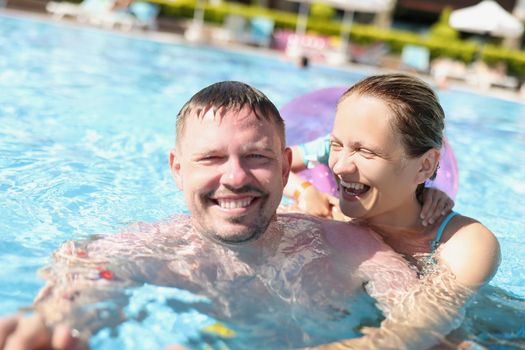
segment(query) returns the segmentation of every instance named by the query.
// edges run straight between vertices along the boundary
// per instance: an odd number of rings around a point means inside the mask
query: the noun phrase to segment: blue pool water
[[[94,29],[74,28],[0,15],[0,235],[0,255],[3,267],[0,271],[0,314],[10,313],[30,303],[42,284],[34,272],[49,261],[50,254],[65,240],[104,232],[113,233],[135,221],[154,221],[185,211],[182,196],[175,186],[168,171],[167,154],[173,143],[175,116],[184,102],[202,87],[220,80],[241,80],[255,86],[267,94],[279,107],[295,97],[318,88],[351,84],[363,76],[364,72],[333,69],[314,65],[307,70],[300,70],[291,63],[279,59],[209,48],[160,43],[105,33]],[[439,93],[447,115],[447,135],[457,156],[460,173],[460,188],[456,202],[457,211],[480,220],[498,236],[502,246],[503,262],[492,283],[517,297],[525,298],[525,205],[525,105],[459,90],[450,90]],[[156,334],[157,325],[174,316],[161,304],[152,303],[153,316],[136,327],[131,322],[120,330],[124,336],[118,341],[125,342],[127,333],[144,342],[140,345],[118,343],[124,348],[154,348],[166,344],[154,342],[164,334]],[[174,291],[154,289],[161,300]],[[118,348],[99,340],[97,348]],[[188,324],[200,322],[198,315],[193,315]],[[148,302],[137,296],[136,302]]]

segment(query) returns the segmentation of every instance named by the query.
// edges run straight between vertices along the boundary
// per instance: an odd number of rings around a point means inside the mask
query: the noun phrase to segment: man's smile
[[[248,198],[236,199],[218,199],[217,201],[219,206],[224,209],[233,209],[244,208],[248,207],[253,200],[255,198],[251,197],[246,197]]]
[[[252,208],[256,206],[260,201],[261,195],[251,195],[221,196],[214,196],[208,197],[211,201],[219,210],[228,214],[235,215],[244,214]]]

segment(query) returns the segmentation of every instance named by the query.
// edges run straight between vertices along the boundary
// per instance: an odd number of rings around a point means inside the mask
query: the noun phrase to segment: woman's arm
[[[367,290],[382,305],[386,318],[378,328],[367,328],[362,330],[364,337],[341,341],[321,346],[315,349],[412,349],[416,350],[429,348],[444,341],[446,335],[459,326],[463,319],[466,304],[482,285],[487,284],[495,274],[500,262],[500,248],[496,237],[485,226],[472,219],[460,216],[453,219],[447,228],[447,236],[451,237],[439,248],[432,270],[404,295],[396,294],[395,285],[397,279],[396,274],[389,273],[384,261],[374,262],[365,261],[362,265],[370,281]],[[391,282],[393,295],[389,298],[388,287]],[[378,268],[387,269],[378,273]],[[382,276],[387,276],[386,281]]]

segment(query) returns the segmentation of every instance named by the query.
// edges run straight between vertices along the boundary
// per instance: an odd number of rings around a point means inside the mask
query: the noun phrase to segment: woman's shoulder
[[[450,267],[460,282],[467,285],[476,287],[485,284],[493,277],[496,272],[500,262],[500,249],[498,241],[495,235],[485,226],[478,221],[472,218],[460,215],[456,215],[447,226],[444,242],[439,250],[439,258]]]
[[[469,217],[457,214],[450,221],[445,229],[446,232],[444,236],[446,245],[450,243],[453,245],[470,243],[474,243],[475,245],[492,246],[498,245],[496,236],[485,226],[479,221]]]

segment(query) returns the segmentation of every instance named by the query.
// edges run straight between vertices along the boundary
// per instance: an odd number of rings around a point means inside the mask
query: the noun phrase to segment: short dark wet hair
[[[192,115],[199,116],[202,110],[211,108],[216,110],[220,108],[224,108],[228,110],[240,110],[247,105],[251,108],[258,119],[269,121],[275,125],[283,142],[283,148],[286,144],[285,139],[285,128],[284,121],[275,105],[271,102],[267,96],[257,89],[245,83],[234,81],[223,81],[208,86],[198,92],[185,104],[177,115],[176,126],[176,139],[180,140],[184,131],[187,118]]]

